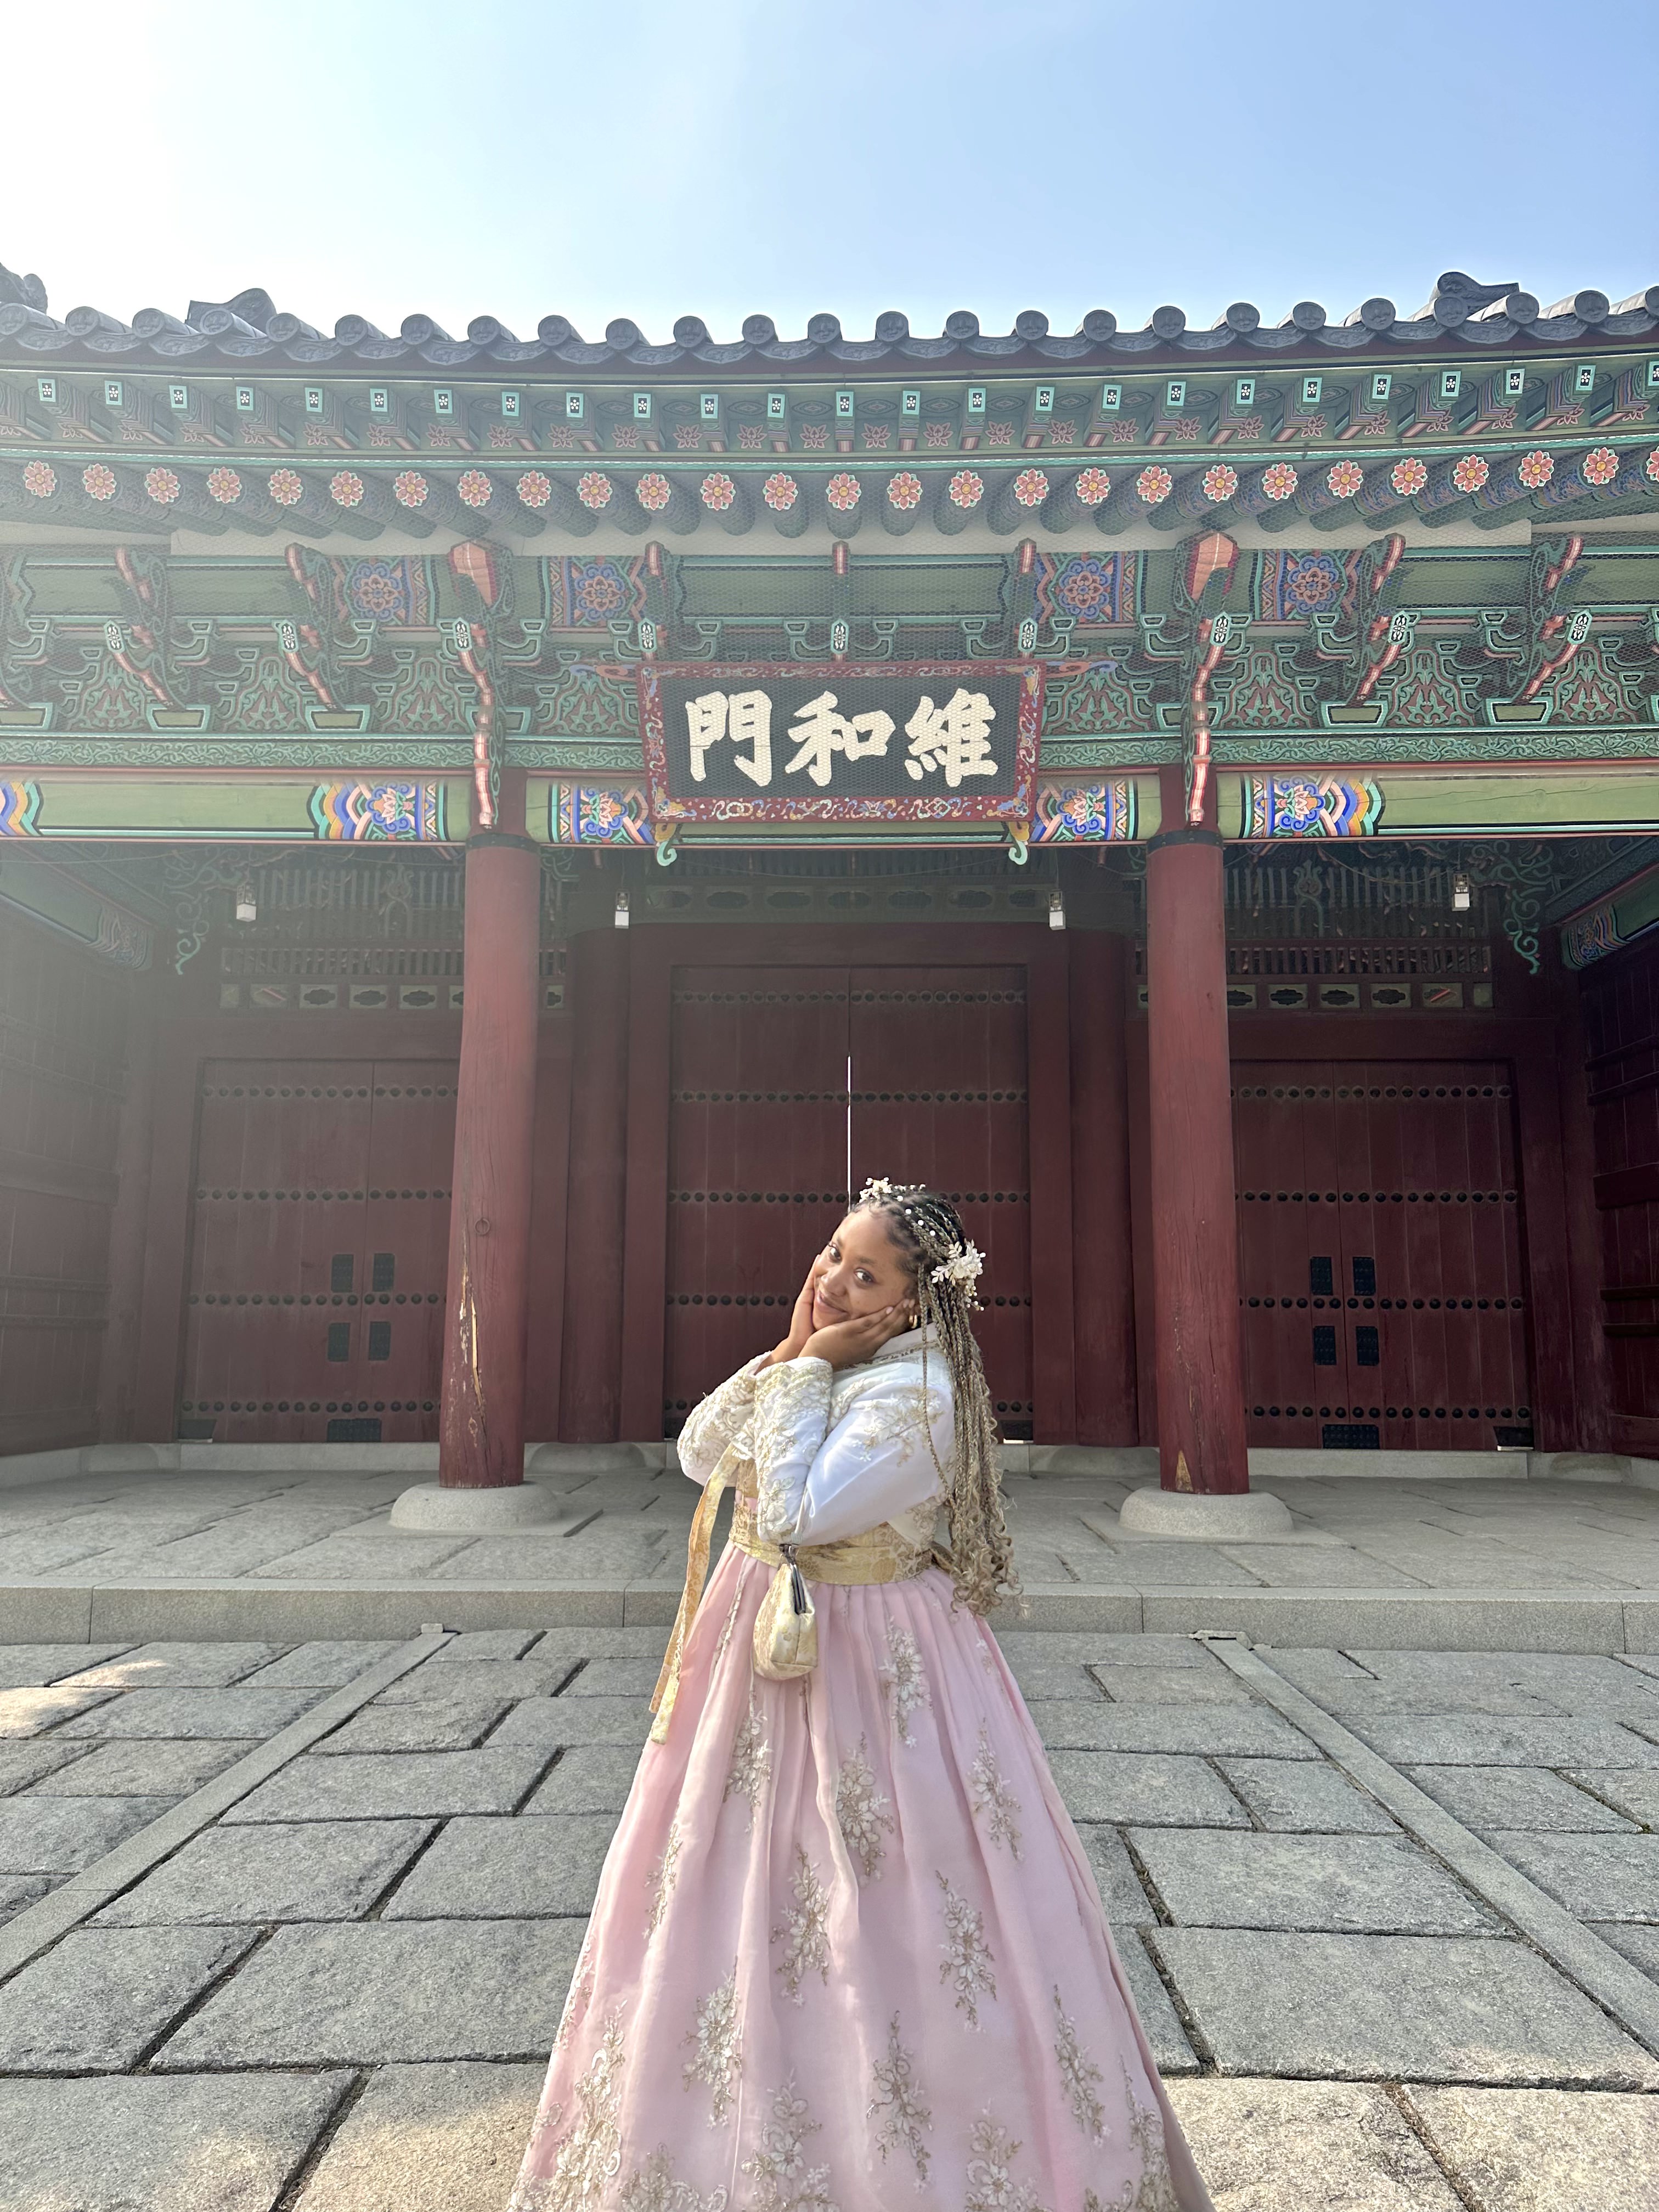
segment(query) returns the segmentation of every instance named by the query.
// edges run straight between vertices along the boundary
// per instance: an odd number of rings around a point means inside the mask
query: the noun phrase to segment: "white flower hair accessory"
[[[931,1270],[930,1279],[934,1285],[954,1284],[972,1295],[984,1265],[984,1256],[970,1240],[951,1256]]]

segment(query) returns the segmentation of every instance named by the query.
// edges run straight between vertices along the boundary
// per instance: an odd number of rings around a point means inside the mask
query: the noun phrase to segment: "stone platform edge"
[[[596,1626],[672,1626],[678,1591],[667,1583],[270,1583],[246,1580],[83,1584],[39,1580],[0,1583],[0,1643],[186,1640],[258,1638],[273,1641],[404,1638],[434,1626],[453,1631]],[[1005,1607],[992,1617],[995,1629],[1118,1633],[1230,1633],[1278,1648],[1344,1647],[1469,1651],[1526,1650],[1589,1655],[1659,1654],[1659,1594],[1334,1589],[1328,1590],[1144,1589],[1068,1584],[1030,1584],[1022,1607]]]
[[[0,1454],[0,1489],[87,1476],[155,1474],[397,1475],[431,1478],[438,1472],[437,1443],[239,1444],[167,1441],[82,1443],[52,1449]],[[1375,1451],[1256,1448],[1249,1451],[1250,1476],[1259,1483],[1304,1479],[1395,1480],[1543,1480],[1625,1484],[1659,1490],[1659,1460],[1590,1451]],[[1014,1475],[1157,1483],[1159,1461],[1155,1447],[1010,1443],[1001,1448],[1006,1473]],[[526,1477],[536,1480],[623,1472],[625,1460],[641,1472],[678,1466],[672,1438],[618,1444],[530,1443],[526,1446]]]

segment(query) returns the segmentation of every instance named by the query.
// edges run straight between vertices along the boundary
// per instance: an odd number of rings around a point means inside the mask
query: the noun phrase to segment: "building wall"
[[[92,1440],[100,1433],[100,1371],[110,1310],[110,1254],[125,1096],[132,977],[0,907],[0,1450],[47,1449]]]
[[[684,966],[729,966],[739,988],[757,960],[809,969],[838,961],[854,1029],[853,975],[871,961],[953,970],[951,977],[900,977],[915,1024],[957,1019],[933,1000],[963,965],[1030,963],[1030,1042],[1029,1282],[1011,1273],[1001,1291],[1031,1316],[1030,1353],[1046,1364],[1040,1405],[1010,1415],[1044,1440],[1117,1444],[1154,1437],[1142,1012],[1137,1011],[1131,942],[1109,933],[975,927],[919,933],[599,928],[571,940],[568,998],[542,1023],[529,1308],[528,1433],[591,1440],[655,1432],[664,1403],[717,1377],[687,1375],[665,1397],[659,1367],[710,1291],[746,1287],[684,1278],[684,1231],[713,1188],[772,1196],[832,1180],[787,1145],[740,1176],[671,1172],[677,1132],[708,1089],[765,1095],[784,1079],[678,1081],[672,1069],[675,1024],[705,1017],[673,1003],[673,975]],[[1543,1449],[1588,1443],[1571,1346],[1554,1015],[1546,991],[1505,972],[1494,1011],[1246,1012],[1232,1025],[1237,1087],[1296,1093],[1297,1143],[1364,1121],[1367,1172],[1288,1177],[1279,1202],[1273,1104],[1255,1099],[1256,1154],[1239,1158],[1244,1278],[1262,1383],[1253,1443],[1319,1446],[1328,1424],[1376,1426],[1382,1446],[1491,1449],[1499,1429],[1531,1430]],[[232,1102],[204,1100],[210,1088],[325,1091],[348,1060],[374,1064],[356,1088],[404,1092],[453,1082],[459,1022],[451,1012],[211,1011],[207,975],[173,988],[158,1039],[157,1142],[151,1184],[138,1435],[165,1437],[211,1416],[220,1438],[324,1437],[346,1369],[326,1362],[326,1327],[354,1320],[380,1252],[397,1258],[389,1306],[355,1320],[391,1319],[393,1356],[404,1349],[400,1294],[416,1287],[402,1236],[364,1222],[355,1283],[336,1313],[326,1275],[353,1240],[332,1236],[333,1218],[423,1189],[434,1219],[447,1210],[435,1164],[351,1175],[325,1143],[314,1168],[278,1173],[288,1139],[211,1176],[202,1146]],[[1023,1088],[1004,1074],[971,1082],[951,1063],[948,1105],[930,1095],[939,1085],[886,1047],[856,1086],[853,1172],[937,1173],[946,1158],[929,1117],[971,1115],[966,1094]],[[383,1419],[385,1437],[435,1433],[437,1339],[424,1372],[392,1392],[376,1364],[355,1379],[352,1417]],[[274,1293],[316,1356],[297,1426],[298,1376],[255,1371],[276,1342],[268,1309]],[[945,1179],[986,1185],[977,1233],[994,1249],[998,1203],[1029,1187],[990,1167],[1006,1100],[984,1104],[987,1173]],[[818,1225],[801,1206],[789,1258],[748,1289],[765,1301],[793,1288]],[[333,1189],[330,1231],[313,1254],[296,1242],[314,1190]],[[233,1345],[228,1365],[184,1387],[209,1334]],[[1313,1261],[1323,1259],[1342,1305],[1314,1312]],[[1341,1373],[1316,1364],[1315,1328],[1334,1328]],[[1354,1278],[1355,1258],[1376,1261],[1375,1307]],[[785,1054],[791,1090],[823,1088]],[[1354,1104],[1357,1085],[1416,1095]],[[1055,1319],[1022,1306],[1028,1287]]]
[[[1607,1344],[1613,1449],[1659,1455],[1659,947],[1639,945],[1586,971],[1580,981],[1585,1077],[1592,1133],[1595,1197],[1600,1234],[1601,1322]]]

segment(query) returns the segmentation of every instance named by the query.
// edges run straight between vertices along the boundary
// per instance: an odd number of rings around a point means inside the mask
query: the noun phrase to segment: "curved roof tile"
[[[625,363],[639,368],[726,368],[747,360],[787,365],[823,357],[825,365],[862,366],[881,361],[1003,360],[1024,354],[1040,361],[1084,362],[1149,353],[1208,354],[1232,346],[1277,353],[1299,347],[1346,349],[1382,343],[1419,346],[1449,337],[1482,348],[1528,341],[1550,345],[1596,331],[1609,337],[1640,337],[1659,326],[1659,283],[1615,304],[1596,289],[1581,289],[1541,311],[1537,298],[1510,283],[1482,283],[1459,270],[1443,272],[1422,311],[1401,317],[1390,300],[1372,296],[1339,323],[1316,301],[1298,301],[1281,324],[1266,326],[1252,302],[1232,302],[1209,328],[1192,328],[1180,307],[1160,305],[1142,329],[1122,330],[1109,309],[1090,310],[1074,334],[1054,333],[1040,310],[1023,310],[1007,334],[986,334],[971,310],[951,312],[938,337],[915,335],[902,312],[883,311],[869,338],[847,337],[835,314],[813,314],[802,337],[781,337],[771,316],[749,315],[735,340],[717,340],[700,316],[679,317],[670,342],[651,342],[629,318],[614,319],[601,341],[586,341],[562,314],[542,317],[533,338],[521,339],[492,315],[475,316],[458,340],[423,313],[410,313],[391,336],[356,313],[341,317],[329,337],[252,287],[224,303],[191,301],[184,318],[143,307],[127,324],[100,309],[76,306],[61,321],[51,316],[42,281],[0,268],[0,356],[76,352],[96,356],[146,352],[162,363],[209,354],[235,362],[279,356],[304,367],[343,361],[378,363],[414,357],[446,370],[483,362],[594,368]]]

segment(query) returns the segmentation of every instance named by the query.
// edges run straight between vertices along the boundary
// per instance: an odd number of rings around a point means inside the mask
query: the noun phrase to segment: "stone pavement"
[[[313,1448],[308,1452],[183,1446],[179,1470],[84,1471],[50,1480],[0,1463],[0,1632],[42,1640],[255,1634],[279,1642],[344,1635],[404,1638],[430,1621],[465,1631],[525,1625],[667,1625],[672,1619],[696,1491],[674,1468],[649,1465],[647,1447],[538,1447],[530,1464],[568,1508],[553,1524],[499,1536],[414,1534],[389,1526],[391,1502],[417,1474],[406,1448]],[[1007,1483],[1029,1627],[1174,1632],[1221,1629],[1287,1646],[1358,1641],[1376,1647],[1659,1652],[1659,1492],[1649,1463],[1567,1455],[1424,1455],[1419,1473],[1406,1460],[1366,1454],[1265,1454],[1255,1480],[1291,1508],[1297,1541],[1203,1543],[1135,1539],[1120,1529],[1117,1510],[1132,1488],[1157,1476],[1153,1454],[1012,1447]],[[143,1456],[152,1447],[104,1447],[89,1457]]]
[[[638,1756],[662,1635],[648,1626],[571,1625],[418,1639],[0,1646],[0,2212],[502,2212],[602,1860]],[[1659,1658],[1240,1645],[1092,1630],[1002,1636],[1090,1852],[1146,2027],[1221,2212],[1659,2212]]]

